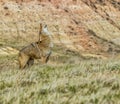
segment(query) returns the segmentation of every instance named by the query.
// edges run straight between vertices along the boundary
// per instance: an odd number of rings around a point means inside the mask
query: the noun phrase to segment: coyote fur
[[[51,54],[51,50],[53,46],[53,45],[52,41],[51,36],[47,29],[47,25],[43,26],[41,25],[43,24],[40,24],[39,39],[37,42],[32,43],[29,45],[25,47],[21,50],[20,50],[18,58],[19,62],[19,68],[22,69],[26,67],[27,65],[30,66],[34,64],[34,59],[42,59],[43,64],[44,63],[47,63]]]

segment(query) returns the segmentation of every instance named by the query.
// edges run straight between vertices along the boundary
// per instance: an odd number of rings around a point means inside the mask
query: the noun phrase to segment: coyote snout
[[[51,36],[48,31],[47,29],[47,25],[43,26],[41,25],[43,24],[40,24],[39,39],[37,42],[32,43],[29,45],[25,47],[21,50],[20,50],[18,59],[19,61],[19,67],[22,69],[26,67],[27,65],[30,66],[34,64],[34,59],[42,59],[43,64],[44,63],[47,63],[51,54],[52,50],[51,50],[53,46],[53,45],[52,41]]]

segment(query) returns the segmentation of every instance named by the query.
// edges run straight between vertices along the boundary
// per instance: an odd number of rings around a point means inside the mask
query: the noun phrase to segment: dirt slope
[[[82,53],[95,53],[93,54],[108,56],[112,54],[119,54],[120,50],[120,4],[119,0],[65,0],[34,0],[36,1],[28,0],[10,0],[12,1],[5,0],[1,0],[0,5],[0,44],[4,46],[5,45],[14,47],[19,49],[19,47],[24,46],[24,45],[37,40],[38,36],[39,24],[40,22],[45,23],[49,26],[49,29],[53,35],[54,43],[56,44],[60,44],[63,46],[67,47],[65,51],[72,50]]]

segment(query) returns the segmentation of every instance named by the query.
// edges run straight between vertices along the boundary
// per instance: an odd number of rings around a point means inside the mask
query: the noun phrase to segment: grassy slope
[[[18,70],[17,66],[12,64],[15,58],[14,56],[12,57],[4,57],[0,58],[0,64],[2,69],[0,72],[0,104],[111,104],[119,104],[120,102],[119,97],[120,99],[120,61],[116,60],[103,61],[101,60],[87,60],[79,61],[79,63],[73,64],[66,63],[56,64],[52,65],[49,61],[48,65],[41,65],[37,64],[28,69],[24,70]]]
[[[37,64],[33,66],[29,69],[22,70],[18,70],[17,60],[16,62],[17,57],[15,56],[0,56],[0,104],[91,104],[120,104],[120,99],[119,101],[120,95],[120,61],[118,60],[111,60],[107,61],[99,60],[82,60],[77,54],[70,57],[72,53],[68,54],[68,53],[63,55],[64,52],[65,54],[65,49],[63,50],[60,45],[60,49],[54,49],[55,52],[58,51],[52,55],[56,57],[54,57],[50,60],[54,61],[47,64],[49,65],[41,65]],[[15,36],[18,36],[14,34],[18,34],[17,31],[9,32],[4,32],[0,31],[0,46],[9,45],[19,49],[26,44],[27,44],[32,41],[31,40],[27,40],[25,41]],[[87,25],[89,29],[93,30],[93,26],[95,32],[97,31],[99,35],[104,30],[98,31],[97,30],[100,26],[104,26],[104,24],[100,23],[100,25],[94,25],[98,27],[94,27],[93,23],[92,26],[89,24],[85,24]],[[13,23],[9,24],[9,28],[16,28]],[[25,34],[36,34],[31,32],[29,33],[20,33],[24,35]],[[12,34],[12,35],[14,39],[11,39],[11,35],[5,35],[8,34]],[[4,31],[4,27],[2,23],[1,27]],[[109,30],[105,29],[103,34]],[[4,16],[3,19],[7,20]],[[110,28],[110,32],[113,30]],[[3,32],[5,36],[4,38],[3,36]],[[27,24],[31,26],[32,28],[31,24]],[[38,26],[37,24],[33,26]],[[3,14],[1,11],[1,15]],[[6,36],[10,36],[9,38]],[[28,27],[29,30],[29,26]]]

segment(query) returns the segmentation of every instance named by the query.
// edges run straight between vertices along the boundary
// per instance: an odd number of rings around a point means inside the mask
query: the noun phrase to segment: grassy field
[[[93,59],[89,60],[82,60],[77,63],[74,62],[72,65],[71,62],[67,63],[67,58],[65,62],[58,63],[54,62],[54,63],[50,62],[46,65],[40,65],[36,63],[36,64],[31,67],[24,70],[19,70],[18,67],[16,60],[15,62],[16,57],[12,56],[13,57],[1,57],[0,60],[0,69],[1,67],[0,74],[0,104],[120,104],[120,60],[97,60]]]
[[[120,21],[119,16],[120,18],[118,7],[114,7],[113,4],[119,4],[118,0],[113,0],[115,3],[109,0],[104,2],[104,0],[93,2],[96,0],[67,0],[55,0],[44,0],[38,0],[42,3],[26,3],[20,4],[9,2],[7,2],[11,0],[5,0],[5,2],[1,2],[0,7],[0,104],[120,104]],[[39,64],[39,61],[35,60],[35,64],[31,67],[21,70],[18,67],[17,55],[18,50],[27,45],[33,42],[38,41],[39,25],[40,23],[44,23],[48,25],[49,30],[52,35],[54,46],[52,57],[50,57],[50,61],[45,65]],[[11,48],[15,49],[14,51],[9,49]],[[25,1],[27,0],[20,0]]]

